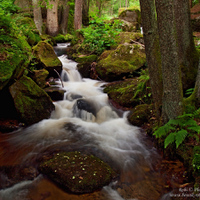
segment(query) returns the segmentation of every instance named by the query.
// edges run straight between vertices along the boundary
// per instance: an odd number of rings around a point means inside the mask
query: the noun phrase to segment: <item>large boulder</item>
[[[127,109],[133,108],[138,105],[142,103],[146,103],[147,104],[151,103],[152,99],[151,95],[151,91],[148,80],[138,78],[134,78],[132,79],[127,79],[123,81],[119,81],[107,84],[104,89],[104,92],[106,92],[111,102],[115,107],[126,110]]]
[[[52,158],[41,163],[39,167],[39,171],[44,174],[50,179],[56,183],[62,188],[67,191],[78,194],[86,193],[90,193],[102,188],[103,186],[108,185],[111,181],[118,174],[112,170],[110,166],[98,158],[92,155],[88,155],[83,153],[77,152],[59,152]]]
[[[23,76],[13,84],[9,87],[9,90],[14,102],[15,107],[20,117],[20,119],[28,125],[30,125],[38,122],[41,120],[46,119],[50,117],[51,113],[55,108],[55,107],[51,99],[44,90],[41,89],[31,78],[24,76]]]
[[[146,57],[145,53],[144,46],[139,44],[132,44],[126,43],[118,46],[116,50],[105,51],[100,57],[96,67],[96,71],[101,80],[109,81],[114,81],[121,80],[125,78],[132,77],[137,70],[144,66],[146,61]]]
[[[60,61],[55,53],[53,48],[50,44],[45,41],[40,41],[37,45],[33,47],[33,53],[36,58],[36,62],[38,62],[37,67],[38,68],[45,68],[48,72],[49,70],[49,76],[58,77],[57,72],[56,74],[55,70],[60,74],[62,70],[62,65],[61,61]]]
[[[139,8],[133,7],[135,8],[120,8],[119,11],[119,19],[126,21],[133,24],[134,27],[132,31],[135,31],[140,29],[141,23],[141,13]]]
[[[12,80],[17,79],[21,76],[22,76],[30,60],[31,54],[31,48],[27,42],[25,37],[18,32],[11,22],[5,17],[0,17],[0,40],[4,42],[0,42],[0,90],[2,90],[8,83],[14,81]]]

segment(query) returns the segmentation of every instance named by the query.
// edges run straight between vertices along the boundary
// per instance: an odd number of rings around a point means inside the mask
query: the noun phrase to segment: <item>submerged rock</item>
[[[56,183],[62,188],[67,191],[78,194],[85,193],[89,193],[102,188],[103,186],[108,185],[117,174],[112,170],[110,166],[98,158],[92,155],[83,154],[79,152],[62,152],[56,154],[53,158],[46,161],[39,165],[39,171],[44,174],[49,178]]]
[[[46,119],[50,117],[51,113],[55,108],[55,107],[51,99],[44,90],[41,89],[31,78],[24,76],[23,76],[12,85],[9,88],[10,93],[13,99],[15,106],[16,109],[22,121],[29,125],[39,122],[41,120]]]

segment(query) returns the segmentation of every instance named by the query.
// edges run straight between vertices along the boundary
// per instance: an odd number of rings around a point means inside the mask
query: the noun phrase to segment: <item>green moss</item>
[[[87,56],[84,56],[76,58],[76,60],[75,61],[79,63],[85,63],[86,62],[91,63],[96,61],[97,59],[97,55],[91,55]]]
[[[139,49],[142,47],[139,45],[119,45],[117,49],[115,50],[110,51],[103,55],[105,55],[106,56],[101,56],[100,59],[103,59],[98,62],[96,69],[98,74],[102,79],[106,77],[109,81],[110,77],[112,79],[116,76],[116,81],[120,76],[121,80],[125,74],[131,74],[133,73],[145,64],[146,60],[146,56],[143,49]]]
[[[124,7],[120,8],[119,11],[118,15],[120,16],[123,15],[124,12],[128,10],[129,11],[140,11],[140,7],[138,6],[133,6],[131,7],[127,7],[129,8]]]
[[[70,42],[73,38],[74,37],[70,34],[62,35],[63,34],[58,34],[58,35],[54,37],[54,40],[58,43]]]
[[[30,61],[31,53],[31,48],[29,44],[27,43],[26,38],[21,32],[15,25],[14,23],[11,23],[11,21],[7,21],[7,23],[4,23],[4,18],[0,18],[0,43],[1,41],[0,48],[0,90],[11,80],[9,79],[14,79],[18,78],[23,74],[24,70],[29,62]]]
[[[115,42],[118,44],[131,43],[133,41],[138,41],[143,40],[143,35],[141,33],[137,32],[122,32],[115,38]]]
[[[153,106],[148,104],[141,104],[143,105],[139,105],[135,107],[135,108],[131,110],[131,112],[128,117],[129,122],[134,125],[137,126],[141,127],[142,126],[146,123],[150,121],[150,119],[152,116],[153,110]]]
[[[46,161],[40,165],[39,170],[48,176],[62,187],[71,191],[75,193],[81,193],[92,192],[97,189],[99,189],[110,182],[112,177],[115,173],[108,165],[98,158],[92,155],[89,155],[78,152],[60,152],[55,155],[52,159]]]
[[[44,41],[40,41],[37,45],[33,47],[34,54],[38,60],[39,61],[40,61],[47,67],[62,66],[62,63],[61,62],[57,57],[54,51],[52,46],[46,42]]]

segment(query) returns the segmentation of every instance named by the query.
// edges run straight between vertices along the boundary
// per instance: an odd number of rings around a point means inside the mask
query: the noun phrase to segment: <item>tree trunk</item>
[[[90,0],[81,0],[83,1],[82,10],[82,21],[83,25],[88,25],[89,23],[89,5],[88,1]]]
[[[128,6],[128,0],[126,0],[126,9]]]
[[[61,19],[61,23],[60,27],[62,35],[63,34],[67,34],[68,22],[69,12],[70,6],[66,4],[68,4],[68,0],[64,0],[62,7],[63,7]]]
[[[75,30],[81,29],[82,25],[82,0],[75,0],[75,11],[74,22]]]
[[[183,99],[181,79],[180,63],[179,62],[178,56],[177,39],[176,41],[177,35],[175,27],[174,11],[173,0],[156,0],[157,19],[158,23],[158,29],[160,41],[160,45],[161,59],[162,67],[163,89],[162,112],[163,118],[163,122],[166,123],[169,119],[173,119],[182,114],[183,112]]]
[[[33,10],[34,20],[36,27],[38,30],[41,35],[42,33],[42,28],[43,24],[42,15],[41,8],[39,4],[39,0],[32,0]]]
[[[97,0],[96,4],[97,2],[97,6],[99,11],[98,12],[98,16],[101,17],[102,9],[102,0]]]
[[[144,36],[145,48],[146,55],[147,59],[147,63],[149,72],[151,88],[155,106],[157,116],[158,120],[161,116],[162,95],[163,90],[162,81],[161,59],[159,44],[159,40],[155,10],[155,1],[153,0],[140,0],[141,13],[141,17]]]
[[[178,49],[178,53],[179,61],[181,65],[183,89],[187,89],[192,88],[194,87],[195,81],[198,65],[199,56],[196,50],[193,38],[192,30],[191,26],[190,13],[189,3],[188,0],[181,0],[183,1],[178,0],[174,0],[174,13],[175,19],[176,31],[178,36],[177,39]]]
[[[198,101],[198,104],[200,104],[200,59],[199,62],[198,71],[197,75],[195,87],[195,95]]]
[[[59,31],[58,18],[58,0],[49,0],[50,7],[52,4],[52,8],[47,8],[47,33],[52,36],[56,36],[57,35]]]

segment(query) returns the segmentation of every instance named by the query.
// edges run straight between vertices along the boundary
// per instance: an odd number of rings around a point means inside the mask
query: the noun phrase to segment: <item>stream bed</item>
[[[0,200],[102,200],[166,200],[171,198],[167,193],[170,188],[166,188],[166,181],[157,167],[161,161],[161,158],[144,132],[138,127],[132,126],[127,120],[127,116],[128,112],[123,112],[114,108],[109,102],[107,94],[103,93],[103,86],[107,83],[100,81],[88,79],[83,79],[76,68],[77,63],[67,58],[67,55],[62,55],[62,52],[66,50],[68,44],[59,44],[55,49],[56,52],[63,65],[63,71],[61,75],[65,91],[64,100],[54,102],[55,106],[55,111],[53,111],[50,118],[33,125],[8,134],[3,134],[0,138],[0,170]],[[76,195],[62,190],[45,176],[38,173],[37,169],[38,163],[42,158],[56,151],[76,151],[89,152],[101,159],[112,167],[117,168],[120,172],[119,178],[100,190],[92,193]],[[19,181],[22,176],[28,176],[28,179]],[[59,79],[57,83],[59,87],[63,87]],[[17,179],[18,181],[12,183],[12,179]]]

